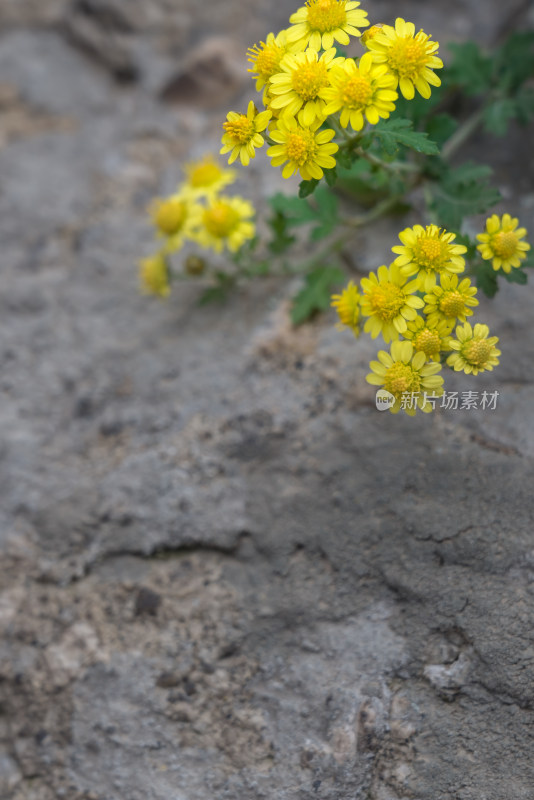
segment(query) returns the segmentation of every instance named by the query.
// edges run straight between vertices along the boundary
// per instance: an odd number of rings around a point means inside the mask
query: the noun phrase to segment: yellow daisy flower
[[[512,268],[520,267],[522,259],[526,258],[526,254],[530,247],[528,243],[520,240],[526,236],[527,232],[526,228],[518,228],[519,220],[505,213],[500,219],[496,213],[486,220],[486,233],[477,235],[477,239],[483,243],[477,246],[484,260],[492,260],[492,265],[494,270],[502,269],[505,273],[510,273]]]
[[[402,408],[408,415],[413,416],[418,408],[427,413],[433,410],[433,404],[427,399],[426,395],[442,396],[443,392],[443,377],[437,374],[443,366],[436,362],[427,363],[425,353],[421,351],[415,353],[411,341],[394,341],[391,346],[390,353],[381,350],[378,354],[378,361],[372,361],[370,365],[372,372],[366,376],[366,381],[375,386],[383,386],[385,390],[391,393],[396,400],[389,410],[395,414]],[[415,401],[413,405],[409,402],[404,402],[405,397],[408,401],[412,396]]]
[[[424,228],[420,225],[416,225],[412,228],[407,228],[398,235],[403,245],[391,248],[393,252],[399,254],[394,263],[400,267],[403,274],[409,277],[417,274],[420,289],[429,292],[436,284],[437,275],[461,273],[465,268],[465,261],[462,255],[468,250],[464,245],[453,244],[456,235],[440,229],[435,225],[430,225]]]
[[[380,118],[387,118],[395,108],[394,101],[399,97],[393,89],[395,81],[392,75],[388,73],[385,67],[374,63],[370,52],[361,57],[358,67],[353,59],[346,59],[343,64],[333,67],[330,72],[330,86],[321,90],[319,96],[327,102],[324,112],[327,116],[341,111],[340,124],[345,128],[350,124],[353,130],[358,131],[362,129],[365,123],[364,116],[370,124],[376,124]]]
[[[144,294],[150,294],[162,297],[167,297],[170,293],[169,271],[166,259],[163,253],[160,252],[139,262],[139,273],[141,284],[141,289]]]
[[[307,0],[306,4],[290,17],[292,27],[288,29],[288,41],[295,44],[302,50],[309,46],[318,52],[321,48],[327,50],[333,46],[335,40],[343,45],[349,44],[350,35],[357,36],[361,35],[359,28],[363,28],[369,25],[366,12],[358,8],[361,3],[350,0]]]
[[[215,160],[212,155],[208,154],[201,160],[187,164],[183,167],[187,177],[183,192],[192,197],[198,197],[215,194],[228,185],[234,182],[236,175],[235,170],[223,169]]]
[[[337,326],[341,329],[345,326],[352,330],[357,337],[360,332],[359,322],[360,318],[360,306],[361,296],[357,287],[350,281],[348,285],[341,293],[332,296],[331,306],[336,308],[340,321]]]
[[[340,64],[344,61],[343,57],[335,57],[336,49],[332,47],[319,57],[317,52],[311,49],[295,54],[289,53],[281,60],[278,72],[271,76],[269,88],[270,96],[269,104],[272,109],[282,109],[282,117],[293,117],[298,115],[299,121],[302,125],[309,126],[317,119],[321,121],[326,117],[325,110],[326,102],[321,96],[321,91],[330,85],[329,72],[333,65]]]
[[[254,216],[254,208],[250,202],[238,196],[231,197],[221,196],[216,198],[212,198],[202,214],[202,227],[195,237],[199,244],[207,248],[211,248],[220,253],[225,245],[233,252],[237,251],[245,241],[252,238],[255,234],[255,226],[249,219]]]
[[[458,275],[450,275],[444,274],[441,278],[441,286],[434,286],[430,292],[424,296],[425,303],[424,312],[428,317],[429,323],[434,324],[445,318],[448,322],[457,320],[462,322],[466,322],[466,317],[472,315],[472,308],[477,306],[479,301],[474,296],[477,292],[477,288],[472,286],[469,278],[465,278],[458,284]]]
[[[149,208],[149,212],[156,230],[157,236],[165,239],[165,252],[172,252],[180,249],[183,245],[185,239],[191,237],[200,218],[201,206],[191,201],[181,193],[165,198],[157,198],[153,200]]]
[[[363,330],[375,338],[381,333],[386,343],[399,338],[399,334],[404,335],[407,328],[407,320],[414,320],[418,314],[415,309],[422,308],[424,304],[421,298],[413,294],[417,289],[417,281],[408,282],[394,263],[389,268],[385,266],[380,266],[377,275],[371,272],[368,277],[361,280],[361,285],[364,293],[362,299],[362,314],[368,317]]]
[[[378,23],[368,28],[362,35],[360,39],[361,44],[365,46],[368,41],[373,38],[381,32],[383,27],[384,27],[382,23]]]
[[[430,85],[437,86],[442,85],[440,79],[432,70],[443,67],[443,62],[436,55],[440,43],[430,41],[430,37],[421,30],[416,34],[414,24],[401,18],[396,18],[395,27],[384,25],[381,31],[367,41],[366,45],[373,55],[374,60],[378,63],[385,64],[395,78],[395,86],[399,85],[401,92],[406,99],[412,99],[416,90],[427,100],[431,93]]]
[[[265,42],[261,41],[259,44],[249,48],[247,52],[248,60],[253,66],[247,71],[253,73],[253,77],[256,81],[256,90],[260,91],[264,86],[268,85],[270,77],[278,72],[280,63],[282,59],[290,49],[287,43],[287,31],[283,30],[275,36],[273,33],[269,33]]]
[[[420,351],[424,352],[428,360],[440,361],[441,352],[450,350],[450,334],[455,322],[444,320],[440,320],[432,324],[422,317],[417,315],[416,319],[407,323],[407,329],[403,335],[405,339],[412,341],[415,351]]]
[[[480,372],[487,371],[492,371],[494,366],[499,364],[498,356],[502,355],[501,351],[497,349],[498,337],[488,337],[489,329],[487,325],[481,324],[475,324],[474,328],[467,322],[462,326],[457,326],[456,331],[457,339],[450,340],[450,349],[456,351],[447,358],[447,365],[453,367],[455,371],[463,371],[468,374],[476,375]]]
[[[244,166],[248,165],[251,158],[255,158],[255,148],[263,147],[264,139],[261,133],[266,128],[271,117],[271,112],[267,110],[258,113],[253,101],[250,100],[246,115],[231,111],[227,115],[227,120],[223,125],[225,132],[222,138],[222,147],[219,153],[224,154],[231,152],[229,159],[230,165],[239,157]]]
[[[323,169],[329,169],[334,167],[336,162],[332,155],[339,149],[338,145],[330,141],[335,135],[335,131],[331,129],[319,130],[321,123],[318,119],[310,126],[300,126],[295,118],[290,117],[286,119],[282,118],[278,121],[277,126],[270,134],[272,140],[278,143],[267,150],[267,154],[272,160],[272,167],[280,166],[287,161],[282,171],[283,178],[288,178],[298,171],[304,180],[319,179],[323,177]]]

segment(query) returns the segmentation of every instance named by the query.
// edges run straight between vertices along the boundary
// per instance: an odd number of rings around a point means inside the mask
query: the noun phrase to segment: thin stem
[[[446,142],[442,149],[441,155],[444,160],[449,160],[456,152],[473,134],[481,122],[485,111],[485,106],[481,106],[478,110],[474,112],[462,123],[451,137]]]
[[[395,194],[383,200],[379,203],[370,211],[358,217],[349,218],[342,220],[342,223],[353,228],[357,228],[362,227],[379,218],[386,215],[397,203],[403,199],[404,194]]]
[[[410,162],[399,162],[401,161],[386,162],[369,152],[360,147],[358,147],[354,152],[359,156],[375,166],[379,166],[387,170],[394,171],[420,172],[419,166]]]

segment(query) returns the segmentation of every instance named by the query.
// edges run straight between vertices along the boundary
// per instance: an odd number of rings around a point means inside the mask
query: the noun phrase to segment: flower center
[[[444,257],[446,254],[446,250],[439,239],[423,238],[418,241],[416,248],[416,259],[419,266],[428,269],[440,269],[443,265]]]
[[[382,320],[386,322],[391,321],[398,315],[405,303],[405,294],[401,288],[390,282],[380,283],[373,291],[369,299],[374,314]]]
[[[308,12],[307,16],[309,25],[311,29],[324,33],[332,31],[342,26],[346,23],[346,9],[345,11],[346,0],[308,0]]]
[[[372,88],[369,81],[359,76],[353,76],[346,81],[341,90],[341,94],[344,105],[354,109],[366,106],[372,95]]]
[[[290,134],[287,139],[286,150],[288,159],[296,163],[301,166],[314,159],[317,154],[318,150],[314,135],[308,131],[303,130]]]
[[[178,233],[185,221],[187,214],[187,208],[186,203],[175,199],[168,199],[158,203],[155,209],[154,216],[154,222],[157,228],[163,233],[167,235],[172,235]]]
[[[292,86],[296,93],[305,101],[312,100],[316,98],[320,90],[329,85],[328,74],[325,63],[320,62],[306,62],[298,67],[294,72],[292,76]]]
[[[195,167],[190,174],[190,184],[196,188],[209,186],[216,182],[221,176],[221,170],[215,163],[206,162]]]
[[[516,234],[511,231],[507,232],[501,231],[492,238],[492,249],[497,256],[504,259],[508,259],[516,253],[518,240]]]
[[[285,49],[274,44],[268,45],[263,43],[260,47],[251,48],[249,52],[251,56],[249,60],[253,62],[258,73],[265,79],[269,78],[274,74],[278,67],[281,59],[285,53]]]
[[[422,351],[429,357],[439,354],[441,343],[440,337],[437,331],[434,329],[423,328],[414,338],[414,346],[417,351]]]
[[[229,134],[238,144],[245,144],[252,138],[255,132],[255,127],[253,122],[245,115],[240,115],[238,119],[224,122],[223,126],[227,134]]]
[[[443,314],[448,317],[457,317],[464,313],[465,307],[465,301],[459,291],[452,290],[444,293],[439,302],[439,307]]]
[[[426,64],[428,58],[424,44],[416,39],[408,37],[398,39],[393,43],[389,49],[388,58],[390,68],[396,71],[401,78],[416,79],[422,69]]]
[[[218,202],[211,207],[205,210],[203,214],[203,221],[208,232],[214,236],[222,238],[230,235],[239,222],[239,215],[229,204],[222,202]]]
[[[491,354],[492,346],[487,339],[473,339],[462,346],[462,354],[465,360],[472,366],[481,367],[487,362]]]
[[[420,378],[418,373],[409,365],[402,362],[396,362],[386,371],[384,388],[399,399],[404,393],[418,393],[420,389]]]

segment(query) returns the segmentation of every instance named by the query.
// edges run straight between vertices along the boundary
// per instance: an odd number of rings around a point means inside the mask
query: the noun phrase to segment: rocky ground
[[[145,209],[151,196],[173,189],[183,160],[217,148],[222,114],[243,102],[250,88],[242,60],[245,47],[287,22],[293,2],[150,0],[0,0],[0,364],[0,550],[1,554],[0,795],[8,800],[299,800],[532,800],[534,794],[534,556],[532,487],[534,448],[532,389],[534,287],[505,286],[494,302],[482,301],[480,314],[501,338],[502,360],[497,371],[474,381],[453,376],[450,389],[500,392],[496,410],[442,411],[415,420],[376,412],[373,392],[364,379],[375,345],[336,331],[332,315],[294,331],[287,321],[287,284],[243,287],[224,307],[197,308],[198,286],[185,285],[165,304],[139,296],[135,264],[151,247]],[[402,5],[402,12],[442,40],[495,41],[507,30],[530,22],[528,5],[457,2]],[[533,228],[532,131],[516,130],[503,141],[480,136],[472,150],[492,161],[507,208]],[[361,233],[354,243],[362,270],[380,265],[400,226],[397,219]],[[265,161],[256,159],[239,188],[260,204],[281,182]],[[372,20],[389,20],[400,4],[375,0]]]

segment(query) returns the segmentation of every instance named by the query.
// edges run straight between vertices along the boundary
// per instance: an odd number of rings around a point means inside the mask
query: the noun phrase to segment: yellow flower
[[[378,63],[386,64],[387,68],[395,76],[395,88],[399,84],[401,92],[406,99],[412,99],[416,89],[424,98],[428,99],[431,93],[430,84],[434,86],[441,86],[441,81],[432,70],[443,67],[443,62],[436,55],[440,43],[431,41],[429,36],[421,30],[416,34],[414,23],[406,22],[401,18],[396,18],[395,27],[384,25],[381,31],[367,41],[366,45],[373,55],[373,59]]]
[[[239,157],[244,166],[248,165],[251,158],[255,158],[255,148],[263,147],[264,139],[261,133],[267,126],[272,113],[268,110],[258,113],[252,100],[248,104],[247,115],[231,111],[227,115],[227,120],[223,125],[225,132],[222,138],[222,147],[219,153],[224,154],[231,152],[229,159],[230,165]]]
[[[250,202],[240,197],[233,197],[222,196],[212,199],[204,210],[202,216],[202,227],[196,236],[198,243],[205,247],[213,249],[220,253],[225,245],[233,252],[237,251],[246,240],[253,238],[255,231],[255,225],[249,220],[254,214],[254,208]]]
[[[339,149],[338,145],[330,141],[336,133],[332,129],[318,130],[322,122],[317,120],[310,126],[300,126],[294,117],[286,119],[281,118],[270,135],[277,144],[268,148],[267,153],[272,160],[273,168],[281,165],[287,162],[282,171],[283,178],[288,178],[298,171],[304,180],[319,179],[323,177],[323,169],[329,169],[334,167],[336,162],[332,155]]]
[[[476,247],[481,253],[483,259],[492,261],[493,270],[502,269],[505,273],[510,273],[512,268],[518,268],[521,264],[521,260],[525,258],[530,246],[527,242],[519,241],[526,236],[527,232],[526,228],[518,228],[518,219],[505,214],[500,218],[494,213],[486,222],[486,233],[477,235],[477,239],[483,243]]]
[[[335,57],[335,48],[330,48],[319,57],[317,52],[311,49],[297,54],[288,53],[281,61],[279,71],[271,76],[269,89],[270,95],[270,106],[273,110],[282,109],[282,117],[293,117],[298,115],[299,121],[302,125],[309,126],[317,119],[321,121],[325,118],[325,101],[321,96],[321,91],[330,85],[329,72],[333,65],[343,63],[344,57]]]
[[[432,360],[439,361],[441,352],[450,350],[450,335],[454,322],[443,320],[436,321],[432,324],[422,317],[417,315],[416,319],[407,323],[407,329],[403,335],[405,339],[412,341],[415,351],[421,351],[425,353],[427,359]]]
[[[388,73],[385,67],[373,63],[372,55],[365,53],[357,66],[353,59],[346,59],[343,64],[333,67],[330,72],[330,86],[320,91],[320,97],[328,102],[323,112],[328,115],[341,111],[340,124],[345,128],[350,124],[354,131],[360,131],[364,125],[364,116],[370,124],[376,124],[380,117],[387,118],[395,107],[394,102],[398,96],[393,90],[395,83],[393,76]]]
[[[345,289],[338,295],[333,295],[331,304],[337,311],[340,321],[338,325],[341,329],[344,325],[352,330],[357,337],[360,331],[359,325],[360,315],[360,304],[361,296],[356,286],[351,281]]]
[[[149,208],[149,213],[156,228],[157,236],[166,240],[165,245],[166,252],[176,251],[182,247],[185,239],[191,236],[194,232],[195,227],[198,223],[201,211],[201,207],[197,204],[188,200],[183,194],[176,194],[166,198],[157,198],[153,200]]]
[[[417,288],[417,281],[407,282],[407,278],[403,276],[396,265],[392,264],[389,269],[385,266],[378,267],[378,275],[371,273],[360,281],[364,294],[362,300],[362,315],[369,317],[364,326],[365,331],[375,338],[381,333],[386,343],[399,338],[399,334],[404,334],[407,328],[407,320],[412,320],[416,318],[417,314],[415,309],[422,308],[424,304],[422,299],[413,294]]]
[[[270,77],[279,71],[280,61],[290,49],[287,44],[287,31],[284,30],[275,36],[273,33],[269,33],[265,42],[261,41],[259,45],[255,45],[247,50],[248,60],[253,66],[247,70],[253,74],[256,81],[256,90],[259,91],[269,82]]]
[[[398,265],[404,275],[409,276],[417,275],[420,289],[429,292],[436,284],[437,275],[461,273],[465,268],[465,261],[462,255],[468,250],[464,245],[452,244],[456,234],[442,230],[435,225],[430,225],[425,228],[416,224],[413,228],[407,228],[398,235],[403,245],[393,247],[392,252],[400,254],[394,263]]]
[[[426,304],[423,312],[428,315],[428,321],[432,324],[444,319],[450,322],[456,320],[465,322],[467,316],[473,315],[472,308],[478,305],[478,301],[474,296],[477,292],[476,287],[471,286],[471,281],[466,277],[458,284],[458,276],[444,274],[441,278],[441,286],[434,286],[430,293],[426,294],[424,298]]]
[[[365,46],[368,41],[373,38],[381,32],[383,27],[384,27],[382,23],[377,23],[369,28],[363,34],[360,39],[361,44]]]
[[[350,35],[357,36],[361,35],[359,28],[368,27],[367,12],[357,8],[361,3],[350,0],[307,0],[306,4],[290,17],[292,27],[288,29],[288,42],[297,44],[300,50],[309,47],[317,51],[322,48],[326,50],[332,47],[335,41],[346,46],[350,42]]]
[[[426,398],[427,393],[436,396],[443,395],[443,377],[437,374],[442,368],[440,363],[435,362],[427,363],[425,354],[421,351],[415,353],[412,343],[408,341],[396,341],[391,344],[390,353],[381,350],[378,354],[378,361],[372,361],[370,365],[372,372],[366,376],[366,381],[375,386],[383,386],[385,390],[391,393],[396,400],[389,410],[395,414],[402,408],[409,416],[414,416],[418,407],[424,412],[432,412],[433,404]],[[412,396],[414,400],[413,407],[410,401]]]
[[[160,252],[139,262],[140,271],[141,289],[143,293],[156,295],[162,297],[167,297],[170,293],[169,272],[167,262],[164,254]]]
[[[236,174],[235,170],[222,169],[212,156],[208,154],[201,160],[187,164],[184,168],[187,178],[184,188],[184,193],[192,197],[198,197],[216,194],[224,187],[234,182]]]
[[[496,347],[498,337],[488,337],[489,329],[487,325],[475,323],[474,330],[468,322],[463,325],[456,328],[457,339],[450,340],[450,349],[457,351],[451,354],[447,359],[447,365],[453,367],[455,371],[463,371],[468,374],[476,375],[480,372],[487,371],[492,371],[494,366],[499,364],[498,356],[502,353]]]

